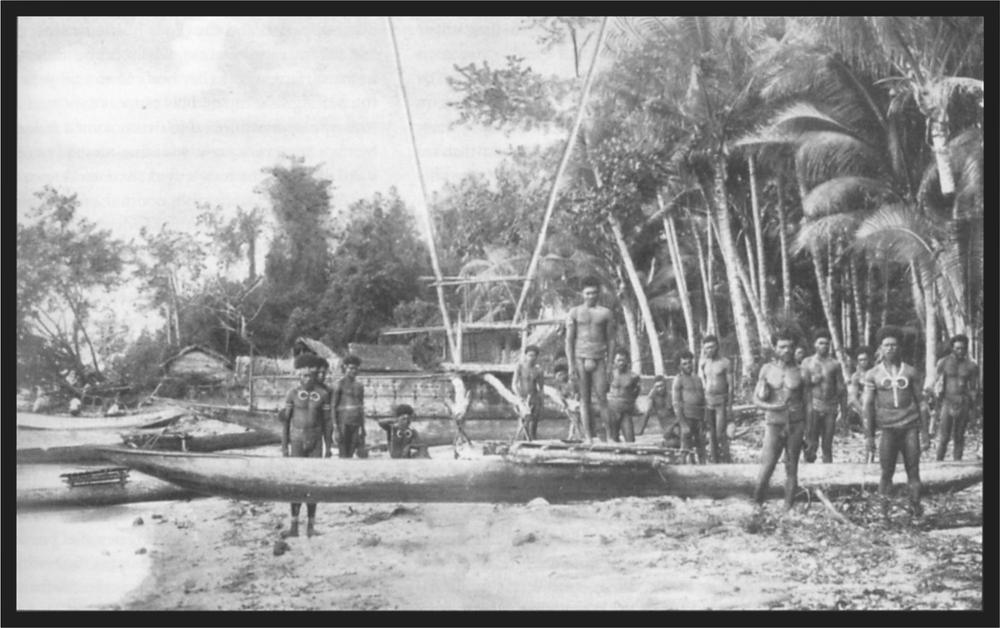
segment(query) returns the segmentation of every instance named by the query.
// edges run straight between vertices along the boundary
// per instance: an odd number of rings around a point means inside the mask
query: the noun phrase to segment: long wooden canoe
[[[109,460],[202,493],[257,500],[319,502],[524,502],[540,496],[553,503],[632,496],[727,497],[751,494],[758,471],[757,465],[742,464],[722,465],[673,464],[669,458],[646,452],[587,451],[582,445],[577,455],[564,446],[545,451],[543,443],[515,443],[506,455],[467,459],[314,459],[216,454],[193,454],[113,449],[104,450]],[[839,464],[806,465],[800,468],[800,484],[821,487],[830,495],[863,485],[877,486],[877,465]],[[922,466],[921,473],[926,491],[958,490],[983,480],[981,463],[933,463]],[[774,472],[768,496],[782,496],[783,474],[780,467]],[[905,471],[897,472],[897,485],[905,485]]]
[[[100,506],[134,502],[174,500],[203,496],[203,493],[195,492],[154,477],[132,471],[124,484],[103,484],[84,486],[69,486],[60,475],[62,471],[85,471],[96,467],[61,468],[53,465],[17,465],[16,502],[17,510],[26,509]]]
[[[180,406],[172,406],[150,412],[146,412],[118,417],[79,417],[46,415],[18,412],[16,416],[17,426],[30,429],[53,430],[116,430],[146,427],[162,427],[189,413],[186,409]]]

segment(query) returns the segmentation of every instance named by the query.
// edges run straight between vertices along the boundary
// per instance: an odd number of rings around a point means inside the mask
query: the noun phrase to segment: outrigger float
[[[720,498],[751,495],[760,467],[754,464],[685,464],[688,455],[672,450],[626,444],[584,444],[533,441],[515,443],[499,455],[483,455],[469,459],[311,459],[222,454],[199,454],[143,451],[118,448],[102,450],[109,460],[197,492],[241,499],[298,502],[525,502],[540,496],[553,503],[633,497],[675,496]],[[799,483],[803,488],[817,487],[832,496],[865,486],[875,488],[880,475],[876,465],[836,463],[800,466]],[[982,463],[926,463],[920,470],[925,493],[959,490],[983,481]],[[772,477],[768,497],[783,495],[783,471],[779,465]],[[905,487],[905,473],[899,471],[896,484]]]

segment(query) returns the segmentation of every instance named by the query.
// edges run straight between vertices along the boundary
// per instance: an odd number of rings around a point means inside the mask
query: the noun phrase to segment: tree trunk
[[[777,209],[779,224],[779,240],[781,259],[781,264],[783,299],[783,311],[786,318],[791,318],[792,284],[790,274],[790,270],[784,201],[781,175],[779,172],[778,179]]]
[[[940,190],[943,196],[947,197],[955,192],[955,181],[950,165],[951,158],[948,143],[948,125],[946,113],[931,112],[928,118],[932,143],[932,147],[935,157],[939,178]]]
[[[720,154],[715,161],[714,189],[712,214],[719,232],[719,243],[727,276],[727,282],[733,315],[733,320],[741,358],[740,387],[752,377],[754,347],[750,331],[752,324],[744,302],[744,297],[740,282],[740,262],[729,222],[728,207],[725,189],[725,158]]]
[[[911,262],[909,266],[909,276],[914,308],[922,325],[926,325],[926,319],[925,296],[920,281],[919,272],[915,262]]]
[[[937,330],[937,318],[936,314],[937,306],[935,295],[935,279],[931,271],[926,271],[924,275],[925,281],[924,301],[926,310],[925,315],[925,366],[923,372],[925,376],[925,382],[933,382],[936,366]]]
[[[829,291],[830,284],[828,280],[829,270],[824,263],[824,256],[817,245],[812,245],[810,250],[818,291],[832,341],[834,353],[842,354],[842,348],[833,310],[832,295]]]
[[[760,296],[759,281],[757,274],[755,261],[756,257],[753,246],[749,237],[744,237],[743,242],[747,257],[747,265],[749,280],[749,291],[748,299],[752,298],[759,303]]]
[[[872,319],[874,304],[874,265],[868,263],[865,281],[866,286],[865,290],[866,308],[864,314],[864,318],[861,336],[865,345],[870,347],[871,343],[871,335]]]
[[[248,279],[251,284],[256,278],[256,236],[250,236],[248,240],[248,260],[249,264]]]
[[[864,329],[865,323],[864,302],[861,296],[860,289],[860,280],[856,261],[851,257],[848,258],[849,268],[849,277],[851,290],[851,294],[856,332],[856,338],[861,341],[865,335]],[[854,346],[854,341],[848,346]]]
[[[713,292],[707,265],[700,237],[692,214],[688,210],[688,218],[691,229],[691,234],[695,244],[698,261],[698,268],[703,290],[706,311],[707,329],[708,334],[718,335],[717,319],[713,296]]]
[[[885,327],[888,322],[888,315],[890,292],[890,284],[891,274],[887,263],[883,263],[880,269],[880,276],[882,280],[883,296],[882,309],[880,321],[880,327]]]
[[[633,373],[641,374],[641,355],[640,342],[637,328],[635,322],[635,314],[626,296],[624,294],[620,301],[623,313],[627,335],[629,342],[629,350]]]
[[[680,253],[673,216],[664,214],[663,220],[667,246],[672,262],[687,332],[687,343],[690,351],[695,352],[697,345],[697,329],[694,321],[693,310],[687,285],[683,261]],[[662,202],[658,194],[658,201]]]
[[[761,310],[766,312],[768,308],[767,272],[764,251],[764,245],[762,213],[759,203],[758,194],[758,186],[755,161],[755,156],[751,152],[748,157],[749,176],[750,180],[751,203],[754,225],[754,231],[757,255],[757,281],[759,302]],[[761,341],[766,343],[766,338]]]
[[[655,324],[644,289],[637,273],[622,232],[621,226],[614,214],[608,214],[608,220],[615,243],[621,256],[628,280],[637,301],[647,335],[654,367],[654,374],[659,375],[664,375],[663,357]]]

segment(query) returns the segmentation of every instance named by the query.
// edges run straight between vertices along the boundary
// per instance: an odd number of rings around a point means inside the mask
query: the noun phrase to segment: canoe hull
[[[486,457],[470,460],[438,459],[313,459],[215,454],[189,454],[105,449],[108,459],[197,492],[253,500],[319,502],[522,502],[541,496],[551,502],[595,500],[629,496],[644,497],[668,495],[719,498],[751,495],[758,469],[757,465],[707,465],[661,464],[629,457],[606,465],[571,462],[540,464],[536,461],[519,460],[516,455]],[[836,494],[862,485],[877,486],[877,471],[861,465],[808,465],[799,473],[802,486],[822,486],[827,493]],[[926,490],[958,490],[982,480],[982,466],[974,464],[938,463],[921,470]],[[773,476],[767,496],[782,496],[783,475],[778,469]],[[896,474],[899,486],[905,485],[905,473]]]
[[[137,502],[185,499],[204,496],[203,494],[171,484],[161,479],[133,472],[125,484],[109,484],[71,487],[62,482],[59,476],[60,469],[46,465],[40,469],[27,465],[19,465],[16,493],[16,505],[18,510],[76,507],[94,507]]]
[[[107,417],[97,418],[83,417],[57,416],[18,412],[16,416],[18,426],[22,428],[44,430],[110,430],[146,427],[160,427],[166,425],[187,414],[187,410],[181,407],[169,407],[158,411],[119,417]]]

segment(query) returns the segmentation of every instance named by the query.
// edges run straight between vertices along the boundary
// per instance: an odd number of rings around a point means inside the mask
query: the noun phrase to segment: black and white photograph
[[[985,270],[984,130],[987,53],[984,16],[199,16],[31,15],[31,3],[4,15],[10,91],[16,97],[16,144],[4,173],[16,211],[16,526],[16,597],[3,604],[27,622],[35,611],[364,611],[369,621],[390,622],[397,611],[698,611],[719,623],[736,611],[963,611],[937,625],[985,625],[996,620],[995,555],[984,560],[984,441],[987,385]],[[994,483],[987,496],[988,548],[996,549]]]

